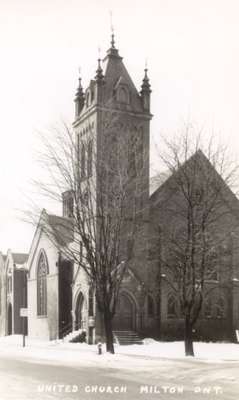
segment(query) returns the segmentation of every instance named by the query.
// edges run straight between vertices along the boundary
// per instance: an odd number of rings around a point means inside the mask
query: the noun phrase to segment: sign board
[[[89,327],[94,327],[95,325],[95,318],[93,317],[89,317],[88,323],[89,325]]]
[[[26,308],[20,308],[20,316],[23,317],[27,317],[28,315],[28,309]]]
[[[239,330],[234,331],[236,332],[236,336],[238,343],[239,341]]]

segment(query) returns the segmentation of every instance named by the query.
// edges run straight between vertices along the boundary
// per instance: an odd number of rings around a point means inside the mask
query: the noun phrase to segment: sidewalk
[[[72,364],[81,366],[85,365],[110,366],[115,366],[119,367],[120,365],[130,367],[140,367],[154,364],[165,363],[172,360],[177,361],[184,360],[211,362],[222,362],[227,361],[239,363],[239,345],[230,343],[195,343],[195,358],[191,357],[185,357],[184,352],[184,342],[157,342],[151,339],[146,340],[144,345],[139,345],[123,346],[115,345],[115,355],[110,354],[105,352],[105,345],[103,345],[103,355],[98,355],[97,345],[89,345],[85,343],[65,343],[61,341],[45,341],[26,337],[26,347],[22,347],[22,335],[12,335],[14,336],[0,337],[0,352],[11,357],[30,359],[34,359],[38,362],[45,361],[60,364]]]

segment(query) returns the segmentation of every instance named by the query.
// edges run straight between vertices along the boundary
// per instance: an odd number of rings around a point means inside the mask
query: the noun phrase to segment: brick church
[[[136,88],[115,45],[113,35],[111,44],[102,63],[99,59],[96,74],[84,91],[80,79],[75,101],[75,118],[73,125],[75,140],[80,142],[91,135],[97,148],[103,127],[102,114],[108,110],[116,121],[118,135],[129,136],[128,144],[137,146],[137,160],[133,160],[140,168],[140,183],[136,183],[140,188],[140,198],[136,206],[140,211],[133,242],[126,244],[131,245],[133,255],[122,282],[115,316],[113,322],[113,328],[115,332],[121,331],[136,332],[140,335],[150,337],[159,337],[167,339],[182,338],[183,320],[178,311],[177,299],[165,277],[165,272],[160,263],[157,249],[156,226],[160,225],[162,237],[169,223],[164,205],[177,200],[170,192],[171,176],[167,177],[156,185],[155,189],[150,191],[150,123],[152,116],[150,109],[150,98],[151,90],[146,68],[140,90]],[[72,244],[74,235],[64,234],[73,230],[71,215],[74,206],[70,190],[62,194],[63,204],[63,216],[50,215],[43,209],[31,246],[27,260],[28,336],[52,340],[63,337],[69,332],[81,329],[85,331],[87,343],[94,343],[104,336],[101,314],[98,310],[94,292],[90,286],[85,272],[63,256],[63,249]],[[203,305],[196,328],[197,338],[233,340],[235,330],[239,328],[239,255],[237,243],[239,238],[239,202],[232,192],[226,187],[224,206],[227,215],[217,228],[225,232],[226,238],[221,247],[218,274],[208,279],[207,284],[215,287],[212,297]],[[84,155],[81,149],[80,178],[86,182],[94,177],[92,162],[92,146],[84,146]],[[4,298],[3,285],[6,278],[6,265],[2,259],[0,287],[0,303],[11,302],[10,298]],[[2,307],[1,320],[1,334],[9,334],[9,313],[4,312]],[[51,241],[42,228],[42,222],[46,223],[56,240]],[[167,246],[162,240],[158,247]],[[132,191],[131,200],[135,197]]]

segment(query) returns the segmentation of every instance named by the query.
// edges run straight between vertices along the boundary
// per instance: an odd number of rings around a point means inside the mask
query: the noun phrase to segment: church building
[[[137,229],[132,237],[125,231],[125,252],[131,254],[130,262],[122,282],[113,324],[115,336],[119,341],[123,331],[145,337],[159,337],[167,339],[182,338],[183,321],[178,310],[177,299],[167,283],[165,270],[160,266],[160,251],[168,245],[157,235],[159,226],[163,236],[168,226],[177,222],[168,218],[165,206],[177,201],[177,194],[172,195],[170,188],[172,177],[168,177],[150,194],[150,123],[152,116],[150,109],[151,88],[146,68],[139,91],[135,86],[115,45],[113,34],[111,44],[103,60],[99,60],[95,76],[84,91],[80,78],[75,100],[75,119],[73,123],[74,137],[79,157],[78,174],[82,185],[87,187],[89,181],[98,184],[93,161],[95,155],[102,154],[102,142],[103,132],[114,130],[118,137],[126,138],[127,150],[120,155],[122,160],[127,159],[133,184],[127,194],[129,205],[134,204],[137,217]],[[84,271],[78,268],[74,260],[65,258],[66,250],[74,241],[74,226],[72,216],[74,205],[71,188],[62,194],[63,216],[52,215],[43,210],[31,245],[27,263],[28,275],[28,336],[52,340],[63,337],[73,331],[85,331],[87,343],[95,343],[104,337],[102,318],[96,304],[95,294]],[[216,331],[218,339],[233,340],[233,334],[239,327],[239,256],[237,243],[239,236],[239,202],[232,192],[226,188],[224,206],[227,211],[224,222],[217,228],[222,230],[232,224],[235,235],[226,235],[227,239],[220,249],[220,275],[212,278],[214,285],[218,285],[215,295],[202,310],[196,327],[198,337],[211,339]],[[113,152],[110,148],[104,148],[106,158]],[[224,288],[219,290],[219,283],[223,276]],[[45,224],[50,228],[46,232],[44,228]],[[227,273],[222,272],[227,264]]]

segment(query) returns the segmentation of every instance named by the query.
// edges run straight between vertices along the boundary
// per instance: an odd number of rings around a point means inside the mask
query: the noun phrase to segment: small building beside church
[[[5,262],[6,256],[4,256],[0,251],[0,334],[1,336],[5,335],[6,329],[6,295],[5,276],[5,272],[4,274],[5,268]]]
[[[27,334],[27,320],[22,318],[20,314],[20,308],[27,308],[27,271],[26,267],[27,263],[28,255],[24,253],[14,253],[9,249],[6,256],[0,255],[0,295],[1,300],[0,305],[0,317],[1,327],[0,335],[22,334],[24,330]]]

